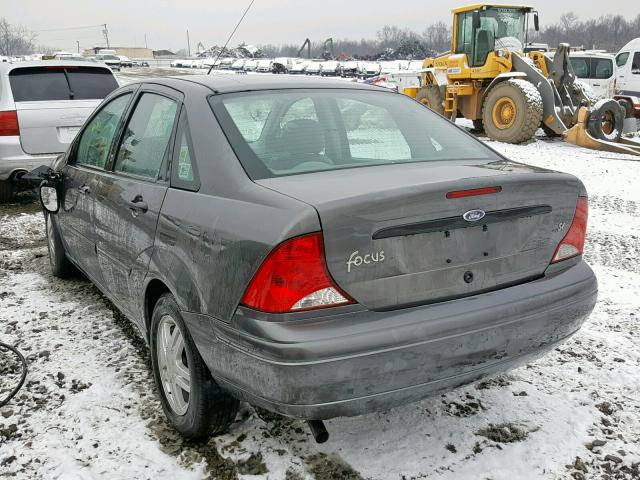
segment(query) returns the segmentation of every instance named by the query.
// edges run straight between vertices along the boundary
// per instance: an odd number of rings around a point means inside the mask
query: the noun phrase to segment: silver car
[[[17,187],[16,182],[23,174],[42,164],[49,163],[57,156],[65,151],[86,119],[109,93],[119,86],[110,68],[91,62],[65,61],[35,61],[37,62],[0,63],[0,201],[7,201],[12,197]]]

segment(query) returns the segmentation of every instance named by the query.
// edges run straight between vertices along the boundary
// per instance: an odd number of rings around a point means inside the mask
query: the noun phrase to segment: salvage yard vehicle
[[[617,86],[620,90],[619,94],[634,96],[640,98],[640,38],[633,40],[623,47],[617,55],[616,60],[618,68],[618,79]]]
[[[37,166],[51,161],[65,151],[86,119],[106,96],[119,86],[110,68],[91,62],[82,62],[72,59],[61,61],[41,61],[0,64],[0,201],[9,201],[19,188],[20,177]]]
[[[113,71],[121,71],[121,61],[119,57],[115,55],[111,54],[97,54],[94,59],[98,62],[104,63],[106,65]]]
[[[150,346],[154,374],[167,418],[185,437],[200,438],[223,431],[234,421],[240,400],[307,421],[318,442],[328,438],[321,420],[389,409],[515,367],[536,358],[576,332],[593,309],[597,294],[597,278],[582,258],[588,210],[585,187],[575,176],[512,162],[440,116],[402,94],[350,81],[273,76],[188,76],[127,85],[110,94],[51,170],[45,166],[28,174],[40,187],[52,274],[63,278],[79,268],[140,330]]]
[[[613,55],[596,51],[582,51],[578,52],[571,52],[569,56],[571,65],[578,79],[588,85],[596,96],[604,98],[613,98],[615,94],[616,78],[616,69]]]
[[[527,39],[529,17],[533,16],[534,28],[539,31],[538,13],[532,7],[507,5],[479,4],[453,9],[453,30],[451,51],[437,57],[425,59],[419,85],[405,88],[404,92],[453,121],[460,116],[473,121],[476,130],[484,130],[489,138],[498,141],[517,144],[531,140],[540,127],[550,136],[563,136],[566,141],[585,148],[640,155],[640,143],[622,137],[624,119],[631,113],[613,98],[596,99],[577,78],[570,60],[570,45],[561,43],[553,55],[547,52],[537,51],[523,52]]]
[[[631,115],[640,120],[640,38],[636,38],[623,47],[617,55],[616,60],[617,67],[618,72],[617,77],[617,90],[615,98],[620,102]]]

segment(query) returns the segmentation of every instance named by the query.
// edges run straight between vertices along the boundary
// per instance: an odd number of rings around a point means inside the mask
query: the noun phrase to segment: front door
[[[133,95],[129,92],[117,97],[105,104],[86,126],[72,148],[68,163],[63,169],[64,192],[61,203],[61,207],[57,215],[57,221],[66,245],[66,250],[79,267],[96,282],[101,283],[96,253],[96,233],[94,227],[94,209],[96,188],[103,173],[117,132],[126,109]]]
[[[136,319],[142,318],[142,287],[151,257],[159,214],[168,186],[166,166],[181,99],[177,92],[156,86],[141,89],[119,143],[112,170],[103,176],[97,188],[95,212],[98,260],[105,288],[109,291],[120,307]]]

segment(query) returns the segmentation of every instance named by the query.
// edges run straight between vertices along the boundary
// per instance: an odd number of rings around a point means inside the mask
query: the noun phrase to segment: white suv
[[[0,63],[0,201],[8,201],[16,191],[16,182],[25,173],[40,165],[49,163],[58,155],[64,152],[85,120],[109,93],[119,86],[110,68],[95,63],[74,61],[35,61],[37,62]]]

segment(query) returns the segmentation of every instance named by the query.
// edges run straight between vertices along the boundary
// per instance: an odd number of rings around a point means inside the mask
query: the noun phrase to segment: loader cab
[[[498,50],[506,50],[514,52],[523,52],[527,41],[528,17],[531,12],[534,17],[534,25],[538,30],[538,17],[531,7],[519,6],[473,5],[454,10],[454,29],[452,52],[466,55],[468,66],[473,68],[485,66],[489,53]]]

